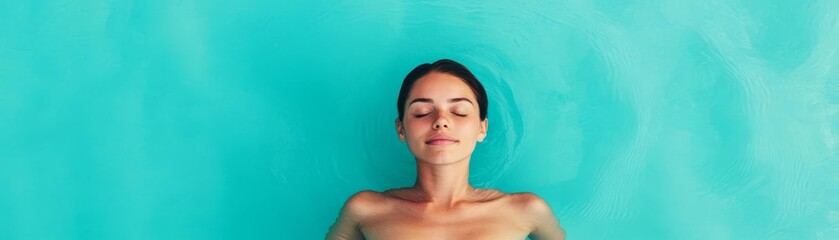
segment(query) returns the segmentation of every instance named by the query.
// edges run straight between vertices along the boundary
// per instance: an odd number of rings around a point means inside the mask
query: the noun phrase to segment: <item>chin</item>
[[[448,154],[442,153],[438,153],[433,156],[429,156],[421,158],[418,158],[418,161],[422,161],[428,163],[438,165],[443,165],[452,164],[466,159],[466,156],[455,156]]]

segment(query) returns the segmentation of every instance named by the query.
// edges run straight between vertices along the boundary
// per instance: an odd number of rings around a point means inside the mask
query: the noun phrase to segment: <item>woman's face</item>
[[[407,97],[404,116],[402,121],[396,120],[397,130],[400,140],[406,142],[410,150],[418,160],[434,164],[449,164],[470,158],[477,142],[482,140],[486,137],[487,120],[480,120],[479,106],[476,97],[470,87],[461,79],[453,75],[445,73],[431,72],[416,81]]]

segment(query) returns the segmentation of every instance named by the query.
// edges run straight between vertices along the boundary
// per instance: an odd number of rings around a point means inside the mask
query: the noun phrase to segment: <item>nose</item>
[[[443,117],[442,116],[437,118],[433,125],[433,129],[438,130],[442,128],[446,128],[445,129],[449,128],[449,124],[450,125],[447,120]]]

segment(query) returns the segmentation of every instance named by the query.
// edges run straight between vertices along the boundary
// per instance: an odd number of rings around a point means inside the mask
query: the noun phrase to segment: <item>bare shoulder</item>
[[[536,194],[528,192],[520,192],[518,193],[511,193],[510,196],[512,205],[523,212],[525,214],[533,216],[543,215],[548,214],[553,215],[552,209],[546,201],[541,197]]]
[[[360,220],[373,215],[380,211],[383,202],[385,202],[387,197],[378,192],[370,190],[364,190],[356,193],[349,197],[342,210],[342,214],[350,216],[358,220]]]
[[[342,208],[338,218],[335,223],[331,225],[326,237],[326,239],[342,240],[357,239],[364,239],[361,228],[372,215],[376,214],[377,210],[375,207],[380,198],[378,193],[374,191],[364,190],[356,193],[349,197]]]
[[[566,234],[564,230],[560,225],[559,219],[555,215],[549,204],[541,197],[536,194],[527,192],[511,194],[511,204],[531,223],[528,223],[532,226],[531,239],[565,239]]]
[[[536,214],[552,214],[550,207],[546,201],[536,194],[528,192],[505,193],[499,190],[486,188],[488,189],[477,189],[479,198],[484,200],[482,201],[493,201],[503,199],[502,203],[508,208],[516,211],[522,214],[532,216]]]

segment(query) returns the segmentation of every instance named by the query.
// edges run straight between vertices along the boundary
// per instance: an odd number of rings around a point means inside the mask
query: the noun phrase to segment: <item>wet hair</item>
[[[443,73],[450,74],[459,78],[465,82],[472,90],[476,98],[480,113],[480,120],[485,120],[487,115],[488,102],[486,93],[484,87],[478,80],[466,67],[459,63],[448,59],[442,59],[430,64],[426,63],[422,64],[414,68],[404,79],[400,90],[397,102],[397,107],[400,121],[403,120],[405,104],[409,93],[413,87],[414,83],[420,78],[432,72]]]

